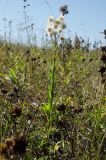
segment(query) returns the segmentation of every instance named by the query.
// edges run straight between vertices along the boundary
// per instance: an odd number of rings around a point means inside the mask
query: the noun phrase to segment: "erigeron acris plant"
[[[42,108],[46,115],[48,122],[50,128],[51,124],[52,118],[52,113],[55,112],[53,105],[55,104],[53,103],[54,97],[54,92],[56,85],[55,81],[56,73],[55,75],[56,71],[56,61],[58,54],[57,55],[58,49],[58,45],[60,40],[63,41],[64,39],[63,32],[66,27],[66,25],[64,21],[64,17],[65,16],[61,15],[56,19],[52,16],[49,16],[47,20],[47,26],[46,31],[48,36],[50,36],[51,41],[53,45],[52,56],[53,54],[53,59],[52,66],[50,72],[49,78],[48,95],[48,103],[44,105],[43,106]]]
[[[56,64],[56,62],[58,55],[58,45],[60,41],[60,40],[64,40],[63,32],[66,27],[66,25],[64,21],[64,16],[60,15],[56,20],[53,16],[48,17],[47,22],[46,32],[49,37],[50,35],[51,42],[52,42],[51,46],[52,52],[51,58],[53,55],[53,59],[50,60],[52,60],[52,64],[50,68],[50,72],[48,77],[49,77],[48,94],[48,102],[42,105],[41,108],[41,109],[44,113],[46,117],[47,121],[45,128],[47,141],[49,141],[50,134],[51,134],[53,129],[54,129],[53,125],[53,121],[55,121],[57,119],[58,115],[57,109],[56,109],[54,101],[55,94],[56,82],[56,66],[59,64]],[[54,150],[54,158],[55,156],[55,148]]]
[[[47,26],[46,30],[48,37],[49,35],[52,43],[52,45],[51,46],[53,59],[52,60],[52,64],[50,70],[49,78],[48,93],[48,103],[43,105],[42,108],[47,118],[47,123],[45,129],[46,129],[47,141],[49,141],[50,136],[52,132],[57,130],[58,129],[54,127],[53,124],[54,121],[57,121],[59,115],[59,111],[56,106],[56,103],[54,101],[56,86],[56,66],[59,64],[55,63],[58,61],[56,61],[58,57],[58,50],[59,50],[58,46],[60,42],[60,41],[64,41],[64,37],[63,34],[64,30],[66,27],[66,25],[64,21],[64,17],[65,16],[61,15],[56,19],[52,16],[48,17],[47,22]],[[56,149],[55,146],[53,150],[54,155],[54,159],[56,156],[56,152],[59,148]],[[60,144],[59,142],[58,146],[58,148]]]
[[[56,62],[57,52],[58,48],[58,44],[59,40],[64,40],[64,38],[63,34],[64,30],[66,27],[66,25],[64,21],[64,17],[65,16],[61,15],[59,17],[55,19],[53,16],[48,17],[47,22],[47,33],[49,37],[50,35],[50,37],[55,49],[53,52],[53,62],[51,74],[50,79],[50,84],[51,82],[49,89],[50,87],[49,92],[49,96],[50,94],[49,99],[50,107],[52,108],[53,99],[54,95],[54,91],[55,85],[54,87],[55,82],[55,78]]]
[[[55,49],[54,52],[55,57],[57,54],[55,56],[55,52],[57,53],[59,43],[63,44],[61,45],[64,46],[65,39],[64,37],[64,33],[63,35],[65,28],[66,30],[66,24],[64,20],[64,15],[61,15],[55,19],[53,16],[49,16],[47,20],[47,30],[46,28],[48,36],[50,36],[52,44],[53,44]],[[62,61],[64,68],[64,72],[65,70],[65,57],[64,48],[63,46],[61,52],[62,57]],[[58,53],[59,55],[60,58],[60,53]]]

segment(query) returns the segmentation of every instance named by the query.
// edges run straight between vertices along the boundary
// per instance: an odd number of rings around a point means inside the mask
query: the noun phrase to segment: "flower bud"
[[[62,15],[60,15],[59,18],[61,21],[64,21],[64,16]]]
[[[54,17],[53,16],[49,16],[47,21],[49,22],[47,23],[54,22]]]
[[[64,23],[63,22],[61,26],[63,30],[64,29],[66,28],[66,24]]]
[[[61,41],[64,41],[64,37],[62,35],[61,37]]]

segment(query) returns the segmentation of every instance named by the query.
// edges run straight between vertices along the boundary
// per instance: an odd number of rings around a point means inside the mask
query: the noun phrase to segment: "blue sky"
[[[71,34],[72,38],[76,32],[78,35],[83,37],[87,39],[89,37],[91,41],[99,40],[104,41],[104,37],[100,32],[104,30],[106,27],[106,0],[45,0],[49,2],[49,7],[47,4],[44,0],[27,0],[27,1],[30,5],[31,6],[27,8],[27,13],[29,16],[30,22],[34,22],[35,26],[35,30],[39,40],[42,34],[42,33],[45,28],[48,16],[53,15],[56,17],[59,16],[59,7],[62,5],[67,4],[69,7],[70,14],[66,15],[65,19],[67,26],[67,30],[71,30]],[[6,27],[7,37],[8,35],[8,21],[11,20],[13,21],[12,30],[12,35],[13,39],[17,39],[18,35],[17,37],[18,28],[22,27],[24,22],[23,10],[23,6],[24,4],[23,0],[0,0],[0,35],[4,35],[4,25],[6,22]],[[25,39],[25,37],[24,32],[22,36],[21,34],[21,38]],[[2,19],[6,18],[8,20],[5,22],[3,21],[6,21]]]

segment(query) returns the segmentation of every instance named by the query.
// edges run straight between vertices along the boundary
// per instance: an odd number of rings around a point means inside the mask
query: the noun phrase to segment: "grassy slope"
[[[48,120],[44,112],[40,109],[39,109],[42,104],[48,102],[48,95],[49,73],[50,73],[53,56],[51,49],[28,48],[20,45],[0,44],[0,73],[2,73],[0,80],[0,87],[1,91],[0,96],[0,117],[2,118],[0,131],[1,143],[6,144],[6,139],[11,137],[28,129],[28,132],[25,135],[28,142],[27,149],[24,154],[23,158],[26,160],[32,160],[35,156],[38,160],[39,158],[51,160],[53,159],[58,160],[59,158],[65,160],[75,159],[76,160],[97,160],[101,159],[102,160],[106,158],[104,152],[104,147],[106,147],[104,143],[105,135],[106,120],[105,109],[105,101],[103,84],[101,82],[101,77],[98,71],[101,65],[100,56],[101,58],[101,51],[97,49],[97,50],[88,52],[86,51],[82,51],[79,49],[71,49],[63,55],[62,54],[61,50],[57,50],[56,69],[55,90],[55,94],[53,104],[54,109],[52,112],[53,116],[50,124],[48,124]],[[22,106],[22,114],[17,118],[12,115],[12,109],[17,106]],[[66,106],[66,112],[60,112],[56,109],[63,102]],[[14,159],[18,159],[23,156],[19,153],[14,153],[13,151]],[[8,79],[9,71],[13,75],[11,81]],[[28,120],[31,120],[31,126],[28,128]],[[6,90],[7,92],[5,95],[2,90]],[[19,90],[20,91],[15,91],[14,87]],[[8,157],[11,155],[10,150]]]

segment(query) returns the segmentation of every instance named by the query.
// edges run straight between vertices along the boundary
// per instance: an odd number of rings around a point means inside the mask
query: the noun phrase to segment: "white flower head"
[[[59,20],[64,21],[64,16],[62,15],[60,15],[58,19],[61,19]]]
[[[58,33],[61,33],[62,32],[62,28],[59,27],[57,30]]]
[[[54,30],[50,31],[48,34],[49,36],[53,36],[56,35],[57,32]]]
[[[53,16],[49,16],[47,22],[48,20],[48,23],[54,22],[54,17]]]
[[[48,25],[47,28],[47,32],[50,32],[54,30],[54,27],[52,25]]]
[[[57,29],[58,28],[58,24],[54,23],[54,29]]]
[[[27,121],[28,125],[31,123],[31,120],[29,120]]]
[[[56,35],[57,32],[56,29],[55,30],[53,26],[49,26],[47,29],[47,33],[49,37],[50,36]]]

